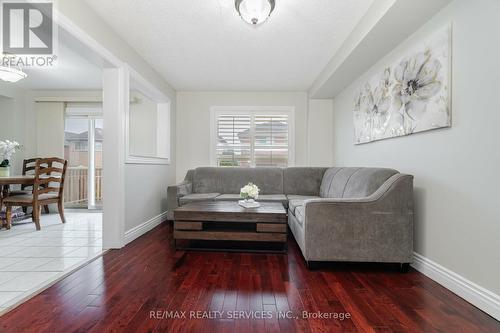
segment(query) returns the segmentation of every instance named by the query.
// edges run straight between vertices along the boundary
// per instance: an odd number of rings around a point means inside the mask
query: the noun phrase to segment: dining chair
[[[43,158],[36,160],[35,165],[34,186],[31,194],[12,196],[5,198],[3,203],[6,207],[7,230],[11,228],[12,216],[12,206],[31,206],[33,209],[32,218],[37,230],[41,230],[40,223],[40,213],[41,207],[50,204],[57,203],[59,213],[62,223],[65,223],[63,194],[64,192],[64,183],[67,166],[67,161],[63,159],[54,157],[50,158]]]
[[[28,175],[34,175],[35,172],[36,162],[39,158],[33,158],[29,159],[24,159],[23,162],[22,174],[23,176]],[[9,191],[8,195],[11,196],[27,195],[32,193],[32,185],[21,185],[21,190],[17,190]],[[49,207],[50,206],[47,205],[43,206],[44,210],[44,211],[47,215],[49,212]],[[26,212],[27,214],[27,208],[28,207],[24,206],[22,208],[25,214]]]

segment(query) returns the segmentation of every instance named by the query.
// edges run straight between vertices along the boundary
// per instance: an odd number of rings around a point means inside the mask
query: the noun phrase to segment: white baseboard
[[[162,213],[139,225],[125,232],[125,236],[124,238],[125,244],[127,244],[151,230],[163,222],[167,219],[167,213],[166,211]]]
[[[417,253],[414,253],[414,261],[412,265],[415,269],[438,283],[498,320],[500,320],[500,296],[482,287],[454,272],[421,255]]]

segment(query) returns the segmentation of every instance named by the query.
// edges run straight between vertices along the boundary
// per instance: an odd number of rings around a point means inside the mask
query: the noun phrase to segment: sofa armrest
[[[184,181],[176,185],[170,186],[167,189],[167,220],[173,220],[173,212],[175,208],[179,207],[179,198],[192,193],[192,183],[188,181]]]
[[[318,199],[306,200],[305,205],[304,234],[307,260],[318,260],[396,262],[406,263],[411,261],[413,250],[413,176],[400,174],[396,174],[390,178],[374,193],[368,197],[349,199]]]
[[[402,191],[406,195],[398,198],[410,204],[413,210],[413,176],[405,174],[396,174],[391,177],[370,196],[359,198],[326,198],[310,199],[305,202],[308,203],[313,203],[317,202],[322,203],[367,203],[382,202],[385,198],[394,194],[396,190]]]

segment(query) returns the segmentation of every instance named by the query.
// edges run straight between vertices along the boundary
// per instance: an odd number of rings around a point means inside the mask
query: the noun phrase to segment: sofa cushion
[[[208,201],[213,201],[216,197],[220,195],[219,193],[193,193],[179,198],[179,203],[182,205],[193,202]]]
[[[283,169],[284,189],[284,194],[295,194],[315,196],[319,196],[320,187],[326,168],[312,167],[291,167]]]
[[[351,167],[347,168],[331,168],[326,171],[320,189],[320,196],[328,198],[360,198],[369,196],[377,190],[385,181],[398,172],[397,170],[382,168],[356,168]]]
[[[327,191],[323,191],[321,194],[322,197],[333,198],[342,198],[345,187],[351,176],[361,168],[335,168],[330,176],[330,183]]]
[[[392,169],[382,168],[360,168],[351,176],[347,183],[343,192],[343,198],[357,198],[366,197],[372,194],[389,179],[389,178],[398,173],[398,171]]]
[[[240,194],[222,194],[215,198],[216,201],[236,201],[241,200]]]
[[[295,215],[295,211],[297,207],[302,206],[303,206],[304,202],[304,200],[289,200],[288,203],[288,208],[291,213]]]
[[[301,195],[289,195],[291,194],[287,195],[287,199],[290,201],[291,200],[300,200],[304,201],[310,199],[317,199],[321,197],[317,196]]]
[[[265,194],[263,195],[259,195],[258,200],[256,201],[269,202],[282,202],[286,203],[287,202],[287,198],[285,195],[281,194]],[[216,201],[233,201],[242,200],[240,196],[240,194],[222,194],[215,198]]]
[[[329,191],[330,193],[330,188],[332,184],[333,179],[338,172],[344,168],[333,167],[328,169],[327,169],[324,174],[320,187],[320,197],[328,197]]]
[[[241,188],[250,182],[252,182],[258,186],[261,194],[283,193],[283,169],[279,168],[245,168],[223,167],[204,167],[195,169],[193,177],[193,193],[212,193],[216,192],[223,193],[239,193]]]
[[[193,178],[193,187],[192,189],[194,193],[212,193],[219,192],[220,187],[219,184],[219,179],[218,174],[220,173],[217,168],[207,167],[200,168],[196,168],[192,176]]]
[[[269,202],[281,202],[286,204],[288,201],[287,197],[283,194],[262,194],[264,195],[259,195],[258,200],[258,201]]]
[[[288,205],[290,212],[294,214],[295,216],[295,209],[300,206],[303,206],[305,201],[311,199],[317,199],[321,197],[317,196],[311,196],[291,195],[287,195],[288,200]]]

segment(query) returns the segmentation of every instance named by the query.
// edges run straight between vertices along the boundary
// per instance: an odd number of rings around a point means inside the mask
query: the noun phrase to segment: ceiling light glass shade
[[[11,82],[16,82],[27,77],[27,74],[20,70],[15,68],[4,66],[0,66],[0,79],[4,81]]]
[[[272,13],[275,7],[275,0],[236,0],[235,3],[236,9],[242,19],[246,22],[252,25],[258,25],[264,23]]]

